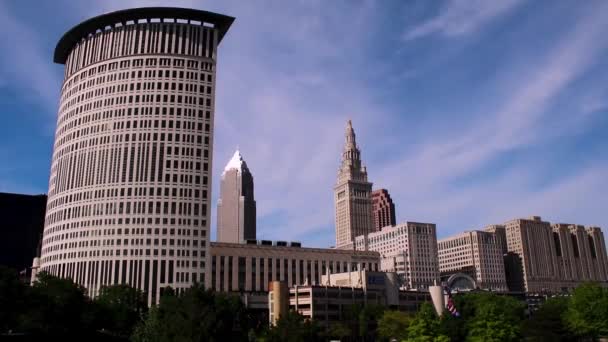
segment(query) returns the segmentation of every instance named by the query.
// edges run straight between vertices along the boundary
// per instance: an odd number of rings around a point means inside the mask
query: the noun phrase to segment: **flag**
[[[447,286],[445,286],[445,290],[448,298],[447,301],[446,309],[455,317],[459,317],[460,315],[456,308],[454,304],[454,301],[451,293],[451,289]]]

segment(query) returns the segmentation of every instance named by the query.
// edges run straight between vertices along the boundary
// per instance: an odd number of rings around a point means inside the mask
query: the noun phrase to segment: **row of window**
[[[125,26],[115,26],[108,30],[103,30],[83,40],[73,48],[65,63],[65,74],[66,78],[81,69],[101,61],[119,57],[123,57],[141,54],[176,54],[214,59],[216,44],[214,28],[177,23],[144,23]],[[109,66],[114,69],[119,67],[124,68],[129,67],[125,60]],[[144,66],[144,60],[141,58],[137,60],[135,67]],[[145,63],[152,67],[155,62],[146,59]],[[176,67],[184,67],[183,62],[176,62]],[[209,67],[209,63],[202,63],[202,68]],[[165,57],[161,62],[166,65],[168,61]],[[88,72],[78,74],[80,76],[88,76]],[[188,64],[193,67],[194,63]]]

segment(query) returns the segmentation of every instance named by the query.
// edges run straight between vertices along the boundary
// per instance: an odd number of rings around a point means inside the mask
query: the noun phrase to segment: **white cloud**
[[[364,84],[355,76],[363,72],[361,65],[376,70],[385,67],[380,59],[361,63],[369,46],[370,28],[384,22],[376,20],[375,2],[344,6],[319,2],[257,4],[238,2],[204,3],[189,1],[170,5],[201,8],[235,16],[236,21],[219,48],[217,102],[213,172],[214,216],[220,172],[238,144],[254,175],[258,208],[260,238],[301,240],[321,245],[333,244],[333,189],[343,141],[345,119],[352,118],[372,181],[387,187],[397,204],[399,219],[438,222],[440,231],[474,228],[519,216],[538,214],[554,219],[608,225],[599,215],[602,211],[594,203],[606,198],[605,166],[598,165],[533,190],[539,172],[529,165],[510,165],[487,180],[476,180],[467,186],[453,186],[452,181],[480,170],[508,151],[525,148],[531,144],[562,134],[560,130],[549,132],[543,124],[563,90],[588,69],[605,45],[601,36],[607,27],[599,9],[585,18],[545,54],[523,67],[505,62],[505,72],[487,85],[499,90],[476,114],[466,129],[461,131],[440,131],[422,124],[415,129],[425,132],[420,140],[410,141],[408,131],[397,131],[400,107],[393,114],[374,101],[374,90],[387,84]],[[432,34],[452,36],[474,32],[490,21],[516,7],[521,1],[509,0],[500,2],[488,1],[465,2],[453,1],[436,17],[409,32],[412,38]],[[71,5],[83,18],[122,8],[158,5],[162,2],[110,1],[93,5],[76,2]],[[59,80],[53,80],[49,56],[41,56],[35,46],[27,46],[20,52],[35,55],[29,63],[45,66],[34,77],[43,77],[46,90],[59,88]],[[391,159],[370,165],[370,150],[383,151],[385,147],[390,151]],[[463,99],[462,106],[446,113],[445,122],[459,121],[458,112],[469,110]],[[1,25],[13,32],[21,26],[13,17]],[[403,82],[411,75],[396,74],[394,83]],[[45,102],[56,101],[56,95],[47,95]],[[27,41],[37,41],[31,31]],[[574,204],[567,199],[578,198]],[[211,229],[215,235],[214,219]]]
[[[32,31],[31,27],[17,20],[5,3],[0,2],[0,30],[4,39],[0,39],[0,69],[6,82],[25,90],[23,99],[33,99],[44,108],[49,108],[48,112],[54,115],[58,104],[58,91],[61,80],[59,70],[54,70],[51,56],[46,56],[40,48],[41,44],[36,32]]]
[[[488,101],[488,105],[480,110],[476,118],[467,129],[444,135],[430,135],[417,152],[405,154],[396,162],[386,165],[379,174],[380,179],[388,180],[388,186],[397,202],[405,213],[412,213],[450,227],[467,215],[471,221],[488,216],[487,211],[497,211],[521,217],[523,211],[549,209],[541,202],[528,201],[529,198],[540,198],[552,191],[543,189],[538,194],[530,187],[526,188],[520,177],[508,177],[504,186],[498,187],[493,182],[499,183],[503,181],[500,175],[493,177],[492,183],[482,184],[487,190],[476,188],[477,181],[473,185],[457,187],[453,191],[452,181],[474,174],[509,151],[528,148],[539,142],[555,139],[573,129],[579,124],[586,124],[586,120],[579,120],[574,113],[562,125],[554,122],[560,120],[551,111],[556,103],[560,100],[564,90],[588,70],[607,47],[602,37],[608,26],[603,14],[608,9],[605,7],[581,17],[576,26],[536,63],[531,61],[528,66],[507,69],[507,74],[518,75],[517,80],[505,86],[502,79],[495,80],[494,86],[503,90],[493,101]],[[593,195],[581,199],[580,204],[568,203],[571,207],[586,213],[585,206],[605,196],[601,192],[593,191]],[[567,180],[557,180],[546,188],[572,189],[576,186],[565,187]],[[563,205],[546,211],[558,216],[568,205]],[[535,173],[534,164],[524,165],[520,173]],[[594,182],[601,182],[598,173],[594,173]],[[462,230],[469,227],[454,227]],[[581,100],[572,97],[570,101]]]
[[[506,13],[520,4],[523,0],[508,0],[496,1],[474,0],[449,0],[447,4],[440,9],[440,13],[435,17],[424,22],[407,31],[403,39],[410,40],[433,34],[440,34],[447,37],[458,36],[474,32],[497,17]]]

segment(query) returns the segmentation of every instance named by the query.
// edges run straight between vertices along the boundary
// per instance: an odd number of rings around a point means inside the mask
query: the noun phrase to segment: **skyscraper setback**
[[[238,149],[226,166],[221,176],[220,191],[220,196],[217,207],[217,242],[241,243],[247,240],[256,240],[256,203],[254,197],[254,184],[253,177],[247,165]]]
[[[390,196],[390,195],[386,189],[380,189],[372,191],[373,213],[373,231],[380,231],[383,227],[392,226],[396,225],[396,221],[395,206]]]
[[[341,165],[338,173],[337,182],[334,188],[336,243],[336,248],[352,248],[355,237],[361,235],[365,235],[373,231],[372,204],[371,194],[372,188],[372,183],[368,182],[366,167],[362,164],[360,156],[360,151],[357,146],[355,133],[350,120],[348,120],[345,135],[345,144],[342,155]]]
[[[179,292],[197,282],[204,282],[209,258],[209,225],[217,48],[235,18],[199,10],[154,7],[123,10],[98,16],[77,25],[66,33],[57,44],[53,61],[65,65],[49,183],[48,200],[39,270],[71,279],[87,288],[90,295],[95,296],[103,285],[128,284],[145,292],[149,303],[157,303],[161,287],[170,286]]]

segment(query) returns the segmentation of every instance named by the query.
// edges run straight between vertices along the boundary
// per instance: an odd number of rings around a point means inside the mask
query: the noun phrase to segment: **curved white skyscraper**
[[[179,290],[189,287],[196,282],[205,282],[209,255],[209,224],[217,47],[235,18],[204,11],[175,8],[141,8],[113,12],[84,21],[67,32],[57,44],[53,61],[65,65],[49,183],[47,210],[39,269],[73,280],[87,288],[90,295],[96,295],[102,286],[112,284],[128,284],[144,291],[150,303],[158,301],[161,287],[170,286]]]

